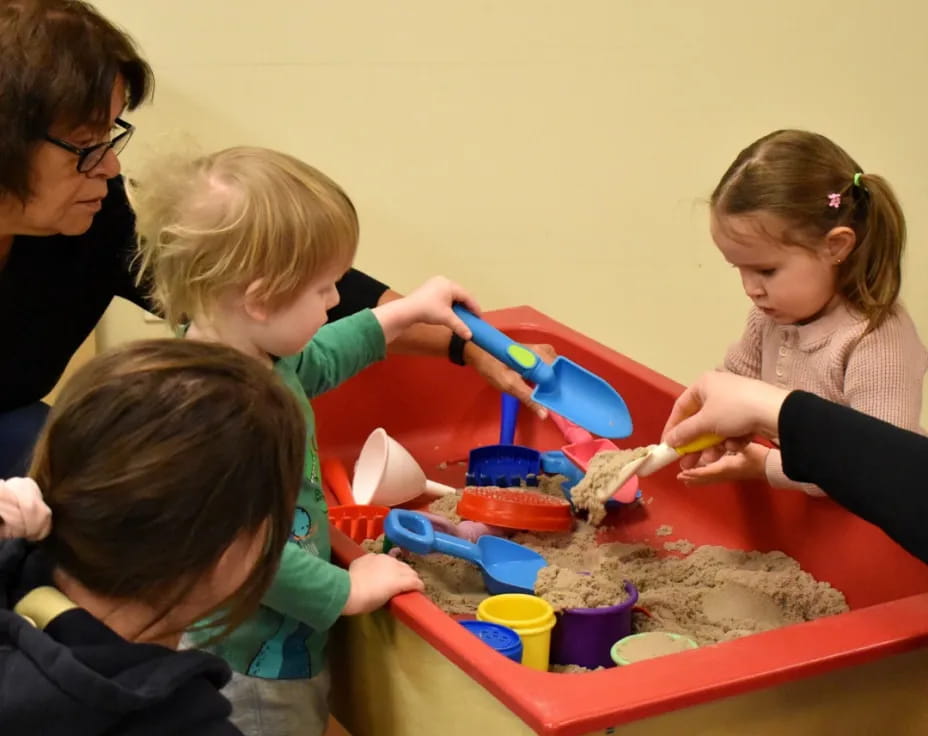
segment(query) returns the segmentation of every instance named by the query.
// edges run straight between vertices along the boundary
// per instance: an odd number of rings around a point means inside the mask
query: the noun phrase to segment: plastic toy
[[[604,437],[626,437],[632,433],[632,421],[625,403],[621,396],[603,379],[560,355],[549,365],[531,350],[513,340],[459,304],[452,308],[471,330],[476,344],[535,384],[532,400],[564,416],[590,431]]]
[[[474,563],[481,569],[486,587],[491,594],[512,593],[531,593],[539,570],[547,565],[546,560],[539,554],[519,544],[493,536],[482,536],[474,543],[449,535],[434,531],[431,521],[420,513],[401,509],[393,509],[386,518],[384,528],[385,535],[396,546],[421,554],[437,552],[461,558]]]

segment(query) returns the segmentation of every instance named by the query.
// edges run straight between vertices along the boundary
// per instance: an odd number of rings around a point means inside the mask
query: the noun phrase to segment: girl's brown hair
[[[225,550],[242,533],[255,534],[267,525],[267,536],[261,557],[239,591],[207,613],[224,610],[217,623],[228,632],[254,611],[275,574],[289,532],[304,464],[305,428],[303,413],[286,387],[265,366],[229,347],[192,341],[164,339],[136,342],[97,357],[75,374],[56,401],[39,442],[30,473],[42,490],[52,513],[52,532],[44,543],[55,563],[87,588],[101,595],[144,602],[163,615],[184,598],[191,586],[214,568]]]
[[[126,83],[126,105],[131,111],[148,98],[153,87],[152,71],[127,35],[104,18],[88,3],[77,0],[10,0],[0,3],[0,128],[0,197],[10,195],[25,202],[30,195],[30,165],[34,149],[54,124],[75,128],[86,125],[105,133],[109,124],[112,92],[118,76]]]
[[[787,236],[792,244],[811,248],[810,243],[822,239],[833,228],[846,225],[856,233],[856,246],[838,267],[837,291],[869,320],[869,330],[877,327],[893,310],[901,286],[901,264],[906,234],[905,217],[889,184],[880,176],[866,173],[843,149],[822,135],[800,130],[779,130],[761,138],[742,151],[724,174],[711,196],[710,205],[718,216],[766,212],[781,218],[788,226]]]

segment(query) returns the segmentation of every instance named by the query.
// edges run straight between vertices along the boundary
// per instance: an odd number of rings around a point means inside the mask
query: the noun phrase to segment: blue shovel
[[[434,531],[431,521],[421,514],[403,509],[391,509],[384,522],[384,534],[394,545],[422,555],[437,552],[461,558],[476,564],[481,569],[487,590],[493,595],[505,593],[522,593],[533,595],[535,582],[539,570],[548,564],[541,555],[517,543],[491,535],[480,536],[476,544],[457,537]]]
[[[488,486],[511,487],[523,484],[530,486],[538,486],[538,476],[541,471],[541,454],[535,449],[513,444],[517,419],[520,403],[517,398],[504,392],[501,396],[501,415],[499,443],[495,445],[483,446],[472,449],[469,454],[466,482],[468,486]]]
[[[454,304],[453,310],[471,330],[473,342],[536,385],[531,397],[534,401],[567,418],[592,433],[609,438],[623,438],[632,434],[632,422],[625,401],[605,380],[560,355],[549,365],[531,350],[516,342],[471,312],[461,304]]]

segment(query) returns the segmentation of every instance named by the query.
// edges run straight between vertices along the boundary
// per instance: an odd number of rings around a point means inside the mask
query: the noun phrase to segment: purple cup
[[[624,586],[628,597],[622,603],[612,606],[568,609],[556,614],[557,622],[552,632],[550,658],[552,664],[574,664],[593,669],[600,666],[607,667],[616,666],[610,655],[612,644],[631,633],[633,607],[638,601],[638,590],[631,582],[626,580]]]

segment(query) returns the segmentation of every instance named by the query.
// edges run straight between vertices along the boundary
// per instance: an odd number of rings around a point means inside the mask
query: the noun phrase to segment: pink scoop
[[[567,444],[561,448],[564,455],[585,472],[588,470],[591,459],[600,452],[607,451],[616,451],[620,449],[611,440],[600,438],[595,438],[587,431],[563,417],[553,412],[549,412],[549,416],[561,432]],[[633,475],[612,494],[611,498],[621,503],[630,503],[635,500],[638,492],[638,475]]]

